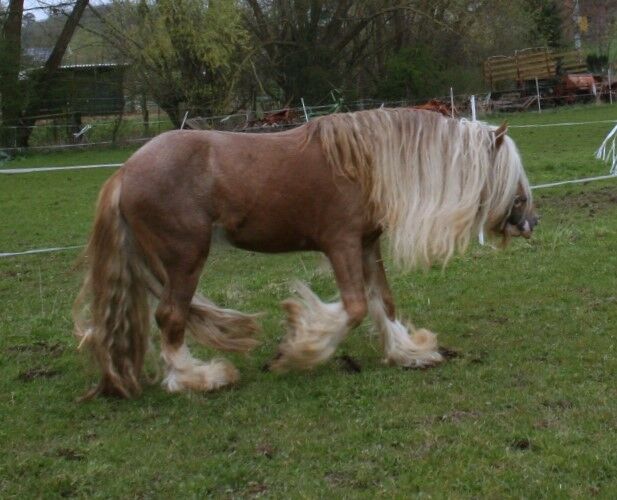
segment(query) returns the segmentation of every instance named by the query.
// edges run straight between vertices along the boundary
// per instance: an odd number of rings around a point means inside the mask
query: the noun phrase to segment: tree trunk
[[[17,128],[22,106],[22,97],[20,92],[19,79],[21,48],[21,30],[24,0],[11,0],[9,5],[8,14],[1,33],[0,50],[0,84],[2,122],[0,129],[0,145],[7,147],[14,147],[17,142]]]
[[[142,120],[143,118],[143,131],[144,137],[149,137],[150,133],[149,118],[149,114],[147,94],[145,90],[146,89],[142,89],[141,96]]]

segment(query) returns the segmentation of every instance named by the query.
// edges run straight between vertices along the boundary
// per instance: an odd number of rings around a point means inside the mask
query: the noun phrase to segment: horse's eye
[[[514,204],[515,206],[519,206],[527,202],[527,198],[525,197],[521,197],[517,196],[515,199]]]

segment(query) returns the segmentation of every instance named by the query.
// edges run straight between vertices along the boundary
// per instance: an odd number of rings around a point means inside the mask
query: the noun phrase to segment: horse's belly
[[[272,253],[307,250],[316,250],[318,249],[312,238],[305,235],[299,234],[296,230],[281,228],[255,227],[248,225],[244,227],[234,228],[223,228],[223,233],[227,241],[234,246],[242,249],[259,252]]]

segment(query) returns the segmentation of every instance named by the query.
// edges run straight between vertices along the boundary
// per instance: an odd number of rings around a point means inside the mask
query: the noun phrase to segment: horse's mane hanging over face
[[[428,265],[436,261],[447,262],[455,252],[466,248],[472,236],[477,235],[481,228],[494,229],[507,215],[517,194],[524,194],[531,204],[531,194],[526,176],[515,144],[508,136],[497,146],[493,127],[484,123],[450,119],[433,112],[401,108],[397,109],[382,109],[326,116],[309,123],[309,134],[319,137],[325,154],[334,171],[361,184],[371,215],[388,231],[393,255],[398,264],[405,268]]]

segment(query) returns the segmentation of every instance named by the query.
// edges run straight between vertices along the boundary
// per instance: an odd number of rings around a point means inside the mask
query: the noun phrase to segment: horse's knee
[[[359,325],[367,314],[367,305],[366,300],[357,300],[352,302],[345,304],[345,309],[348,316],[348,323],[350,327],[355,327]]]

